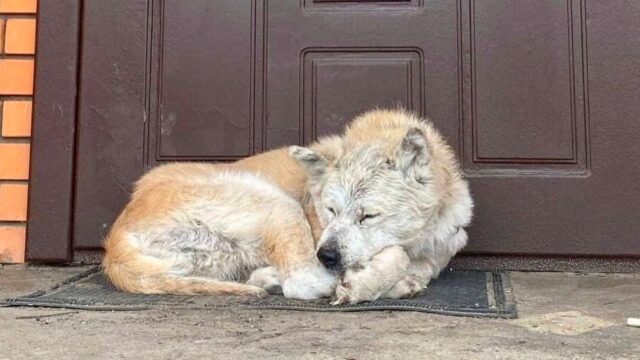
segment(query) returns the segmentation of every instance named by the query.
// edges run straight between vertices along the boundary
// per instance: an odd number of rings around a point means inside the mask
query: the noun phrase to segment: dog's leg
[[[334,305],[376,300],[387,293],[406,276],[408,268],[410,264],[410,259],[402,247],[398,246],[392,246],[381,251],[360,267],[356,268],[347,269],[341,281],[336,290],[336,295]]]
[[[427,260],[422,260],[420,261],[412,261],[407,272],[407,275],[390,289],[384,296],[386,298],[406,298],[415,296],[425,288],[433,276],[433,267]]]
[[[396,284],[384,297],[393,298],[402,298],[415,296],[426,287],[430,280],[437,277],[442,269],[446,267],[452,257],[466,244],[467,238],[467,232],[463,229],[459,227],[456,232],[445,240],[441,242],[434,253],[430,253],[429,259],[416,260],[412,260],[406,277]]]
[[[265,227],[263,234],[264,248],[268,263],[274,266],[282,276],[282,292],[287,298],[308,299],[316,299],[330,296],[334,293],[337,276],[321,265],[316,256],[314,242],[309,225],[299,205],[297,209],[292,208],[273,215],[264,221]]]
[[[464,229],[458,228],[456,232],[444,240],[439,242],[434,252],[427,254],[425,259],[417,260],[412,260],[406,277],[396,284],[384,297],[393,298],[402,298],[415,296],[426,287],[430,280],[437,277],[442,269],[446,267],[452,257],[463,248],[467,241],[467,234]]]
[[[250,285],[256,286],[264,289],[270,294],[282,294],[282,275],[278,269],[273,266],[269,266],[267,267],[259,268],[253,271],[246,283]]]

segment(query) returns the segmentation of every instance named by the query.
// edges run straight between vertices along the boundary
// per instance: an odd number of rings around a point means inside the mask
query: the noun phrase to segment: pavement
[[[511,277],[520,317],[514,320],[477,319],[407,312],[323,313],[285,311],[228,309],[208,310],[164,309],[130,312],[101,312],[38,308],[0,308],[0,359],[251,359],[640,359],[640,328],[626,326],[626,317],[640,317],[640,274],[593,274],[512,272]],[[0,267],[0,298],[12,297],[47,288],[86,269],[82,267],[48,267],[16,265]]]

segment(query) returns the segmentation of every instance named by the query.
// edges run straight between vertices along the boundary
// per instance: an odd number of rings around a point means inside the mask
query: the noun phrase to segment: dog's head
[[[388,144],[375,142],[352,144],[341,144],[342,150],[329,155],[320,148],[291,147],[290,152],[307,172],[309,191],[313,199],[319,220],[324,229],[318,244],[317,254],[320,261],[328,268],[340,271],[366,261],[386,247],[397,245],[408,245],[420,237],[435,211],[438,198],[432,185],[431,152],[425,136],[419,128],[410,128],[401,142],[389,149]]]

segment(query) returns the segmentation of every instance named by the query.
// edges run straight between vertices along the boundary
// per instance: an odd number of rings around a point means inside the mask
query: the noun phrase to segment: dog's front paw
[[[247,284],[263,288],[270,294],[282,294],[281,275],[279,271],[273,266],[261,268],[254,270],[247,281]]]
[[[385,297],[390,298],[410,298],[415,296],[419,294],[422,290],[426,288],[426,284],[418,279],[415,275],[408,275],[391,288],[385,295]]]
[[[349,269],[345,273],[342,279],[336,288],[334,298],[331,304],[336,305],[355,304],[366,301],[371,301],[375,300],[380,296],[380,292],[373,290],[371,284],[367,283],[365,278],[356,270]]]
[[[282,285],[282,289],[285,297],[290,298],[306,300],[312,300],[331,296],[335,290],[337,279],[336,275],[327,271],[324,267],[318,266],[309,266],[292,271],[284,280]]]
[[[331,305],[344,305],[348,304],[357,303],[359,299],[353,298],[350,294],[350,290],[348,286],[349,284],[342,281],[336,288],[335,294]]]
[[[350,296],[349,295],[349,289],[348,289],[341,285],[336,286],[336,293],[333,299],[333,301],[331,301],[331,305],[344,305],[351,304],[352,300]]]

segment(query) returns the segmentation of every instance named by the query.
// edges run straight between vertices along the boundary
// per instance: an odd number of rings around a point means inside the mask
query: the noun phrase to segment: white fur
[[[259,287],[265,289],[272,294],[282,294],[282,275],[275,266],[270,266],[257,269],[253,271],[251,275],[247,281],[247,284]]]
[[[337,276],[327,270],[323,267],[318,265],[299,268],[291,272],[283,282],[282,289],[285,297],[307,300],[330,296],[334,293],[337,280]]]
[[[346,270],[341,282],[336,289],[335,300],[333,304],[357,303],[363,301],[371,301],[379,298],[387,294],[394,286],[402,281],[411,261],[401,246],[393,246],[385,249],[374,256],[360,268],[350,268]]]
[[[423,287],[443,269],[454,255],[466,245],[467,235],[464,229],[471,221],[473,203],[469,191],[467,182],[462,179],[458,164],[451,150],[431,124],[403,111],[390,111],[378,110],[362,115],[349,126],[343,139],[344,147],[339,157],[332,162],[325,161],[321,154],[304,151],[305,156],[297,159],[308,171],[313,188],[311,192],[320,222],[325,228],[318,244],[319,248],[336,249],[340,255],[340,265],[346,270],[343,277],[351,285],[337,287],[337,299],[348,299],[352,302],[372,300],[381,296],[390,297],[410,296]],[[387,249],[401,247],[412,264],[403,270],[395,261],[383,261]],[[397,274],[400,267],[402,275],[397,278],[389,274]],[[363,268],[357,275],[352,269]]]

